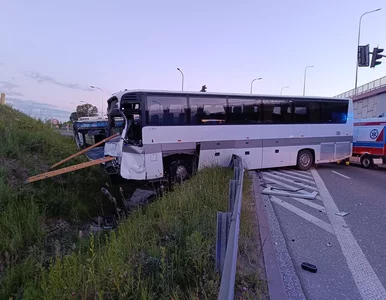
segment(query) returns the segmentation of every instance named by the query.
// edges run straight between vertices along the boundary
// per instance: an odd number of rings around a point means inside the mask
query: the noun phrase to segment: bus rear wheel
[[[362,167],[366,168],[366,169],[371,167],[373,166],[373,162],[371,157],[369,155],[366,155],[362,156],[362,157],[360,161],[362,166]]]
[[[297,167],[299,170],[306,171],[310,169],[312,165],[313,161],[313,154],[308,150],[302,150],[298,153],[297,162]]]

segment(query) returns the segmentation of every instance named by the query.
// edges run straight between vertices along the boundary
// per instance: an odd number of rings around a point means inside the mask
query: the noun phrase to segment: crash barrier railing
[[[236,272],[236,268],[238,249],[238,245],[242,199],[242,195],[244,170],[241,158],[235,155],[232,158],[231,164],[234,170],[234,176],[229,185],[229,191],[228,212],[217,212],[216,252],[216,271],[220,273],[221,279],[220,288],[218,298],[222,300],[227,299],[234,299],[234,292]]]

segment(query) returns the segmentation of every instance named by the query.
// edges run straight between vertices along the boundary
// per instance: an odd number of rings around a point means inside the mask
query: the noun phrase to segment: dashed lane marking
[[[347,176],[335,171],[330,171],[333,173],[338,175],[347,179],[349,179],[351,178]]]

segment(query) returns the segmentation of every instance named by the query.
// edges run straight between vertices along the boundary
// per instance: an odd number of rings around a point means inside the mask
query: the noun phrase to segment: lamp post
[[[261,78],[256,78],[252,80],[250,90],[250,94],[252,94],[252,88],[254,81],[263,79]]]
[[[305,96],[306,81],[306,73],[308,68],[311,68],[315,66],[308,66],[305,68],[304,75],[304,83],[303,92],[303,96]]]
[[[356,69],[355,86],[354,95],[358,94],[357,93],[357,88],[358,70],[358,61],[359,49],[360,39],[361,23],[362,17],[367,14],[373,13],[378,11],[382,9],[380,8],[377,9],[363,13],[360,18],[359,21],[358,38],[357,46],[356,57]]]
[[[182,92],[184,89],[184,75],[180,68],[177,68],[177,70],[181,73],[182,77]]]
[[[102,93],[102,103],[100,104],[102,104],[101,108],[102,120],[103,118],[103,89],[100,88],[95,86],[90,85],[90,88],[97,89],[101,91]]]
[[[282,94],[283,89],[288,88],[290,87],[288,86],[284,86],[286,87],[282,87],[280,93],[281,96]]]

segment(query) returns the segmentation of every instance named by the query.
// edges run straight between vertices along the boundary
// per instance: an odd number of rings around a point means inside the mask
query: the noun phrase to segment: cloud
[[[0,81],[0,90],[6,90],[10,91],[15,88],[19,88],[20,86],[10,82],[6,81]]]
[[[23,94],[19,92],[13,91],[13,89],[17,88],[21,87],[20,86],[11,82],[5,81],[0,81],[0,92],[4,92],[7,96],[23,96]]]
[[[58,81],[52,77],[42,74],[38,72],[26,72],[25,75],[28,78],[35,80],[39,83],[43,83],[47,82],[53,84],[63,87],[77,90],[88,91],[94,91],[91,88],[77,84],[71,83],[65,83]]]

